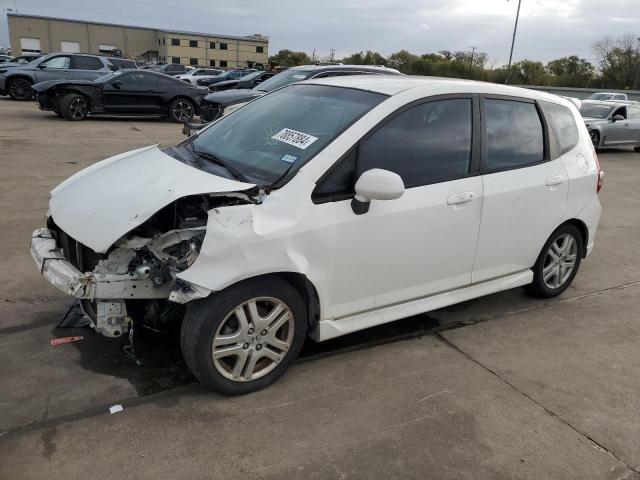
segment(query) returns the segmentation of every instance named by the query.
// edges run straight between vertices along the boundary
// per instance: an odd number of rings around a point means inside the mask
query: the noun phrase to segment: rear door
[[[630,140],[634,146],[640,146],[640,107],[632,106],[627,107],[628,116],[628,120],[630,131],[631,136]]]
[[[72,79],[71,56],[67,55],[60,55],[47,59],[39,64],[35,71],[36,83],[50,80],[67,79]]]
[[[119,75],[104,85],[103,92],[105,104],[105,111],[109,113],[132,114],[157,114],[162,113],[160,95],[156,88],[158,76],[148,72],[142,71],[130,72]]]
[[[476,257],[472,277],[474,283],[485,281],[528,269],[533,266],[545,242],[554,229],[562,222],[565,213],[568,193],[568,179],[561,157],[550,161],[550,146],[546,123],[539,105],[532,100],[522,98],[490,96],[482,97],[482,109],[483,141],[481,167],[484,190],[484,204]]]
[[[110,71],[107,68],[99,58],[95,57],[79,55],[71,55],[72,77],[75,80],[94,80],[104,75]]]

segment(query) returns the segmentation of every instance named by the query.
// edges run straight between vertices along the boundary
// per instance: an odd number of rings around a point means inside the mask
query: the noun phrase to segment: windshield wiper
[[[208,152],[202,151],[197,149],[193,146],[192,141],[193,136],[186,142],[192,152],[198,156],[211,162],[222,166],[233,175],[236,179],[241,181],[245,183],[253,183],[245,175],[240,172],[234,167],[227,162],[220,158]]]

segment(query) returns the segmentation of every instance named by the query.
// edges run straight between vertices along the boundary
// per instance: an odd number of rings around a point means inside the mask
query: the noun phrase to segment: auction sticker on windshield
[[[285,128],[280,131],[271,137],[271,138],[288,144],[304,150],[318,139],[318,138],[308,134],[290,129],[289,128]]]

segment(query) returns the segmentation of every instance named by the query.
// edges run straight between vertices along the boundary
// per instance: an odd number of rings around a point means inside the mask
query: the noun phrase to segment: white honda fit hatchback
[[[225,394],[242,394],[267,386],[283,374],[300,351],[306,335],[320,341],[521,285],[540,297],[555,297],[568,287],[593,245],[600,214],[598,194],[603,177],[589,135],[574,105],[558,96],[488,83],[414,77],[355,76],[311,81],[288,86],[255,100],[166,151],[153,146],[112,157],[77,173],[52,191],[47,228],[35,230],[30,247],[38,268],[49,282],[79,299],[97,332],[117,338],[143,322],[157,326],[175,316],[182,320],[181,345],[187,363],[202,384]]]

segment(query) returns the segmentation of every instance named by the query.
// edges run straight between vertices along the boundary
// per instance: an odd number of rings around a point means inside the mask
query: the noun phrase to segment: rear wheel
[[[169,107],[169,115],[171,119],[175,122],[179,123],[190,122],[193,118],[195,114],[195,108],[192,102],[183,98],[179,98],[172,101]]]
[[[581,264],[584,240],[580,231],[575,225],[567,224],[556,229],[547,241],[540,254],[533,268],[534,280],[527,288],[533,294],[542,298],[550,298],[559,295],[567,289],[575,277]]]
[[[7,88],[7,91],[9,95],[13,100],[24,101],[31,99],[33,96],[33,91],[31,87],[32,83],[28,80],[24,78],[17,78],[9,81]]]
[[[594,130],[593,130],[589,132],[592,143],[594,147],[594,148],[598,148],[600,143],[600,135],[598,131]]]
[[[59,109],[60,115],[66,119],[72,121],[79,121],[85,119],[88,112],[88,102],[86,98],[79,94],[69,93],[60,100]]]
[[[237,395],[249,393],[268,386],[284,374],[301,350],[307,331],[307,316],[305,303],[294,287],[286,281],[273,277],[263,277],[242,282],[206,298],[190,303],[183,322],[181,334],[181,346],[187,365],[202,384],[222,394]]]

